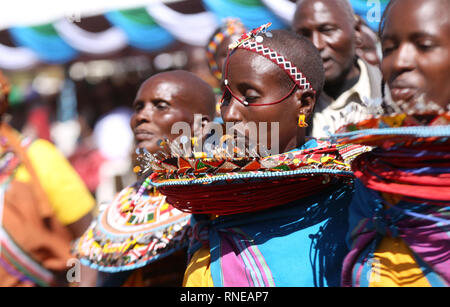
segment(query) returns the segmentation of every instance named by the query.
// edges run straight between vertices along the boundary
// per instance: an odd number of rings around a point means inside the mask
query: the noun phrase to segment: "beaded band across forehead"
[[[228,78],[228,70],[231,54],[238,49],[244,49],[258,54],[268,59],[285,71],[285,72],[295,84],[288,93],[279,100],[268,103],[258,104],[252,103],[251,106],[265,106],[277,104],[282,102],[292,94],[298,86],[301,90],[310,89],[315,93],[315,91],[310,83],[301,71],[290,61],[276,51],[264,46],[262,43],[264,39],[261,34],[271,38],[274,34],[266,32],[271,23],[267,23],[249,32],[242,35],[239,40],[229,45],[229,50],[225,65],[225,74],[223,82],[227,90],[223,94],[221,101],[223,103],[225,99],[227,92],[239,102],[246,106],[250,105],[245,99],[241,99],[231,90]]]
[[[314,90],[310,83],[300,70],[291,62],[283,56],[279,54],[275,51],[257,42],[250,41],[246,41],[237,48],[247,50],[261,55],[270,60],[285,71],[294,82],[298,85],[300,89],[310,89]]]
[[[294,82],[294,83],[298,85],[300,89],[310,89],[315,91],[306,77],[294,64],[276,51],[264,46],[262,43],[264,39],[261,34],[268,36],[267,29],[270,27],[271,23],[267,23],[249,32],[242,35],[239,39],[228,47],[232,51],[236,49],[242,49],[257,53],[258,54],[263,56],[271,61],[284,70]]]

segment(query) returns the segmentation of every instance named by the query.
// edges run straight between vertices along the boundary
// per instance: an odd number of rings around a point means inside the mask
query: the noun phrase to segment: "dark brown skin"
[[[432,101],[446,109],[450,102],[450,88],[449,83],[450,75],[450,5],[448,0],[397,0],[387,13],[385,26],[381,36],[383,52],[382,69],[383,76],[388,84],[394,101],[403,101],[409,104],[415,104],[422,94],[427,101]]]
[[[270,135],[271,122],[279,122],[279,148],[280,152],[285,152],[296,148],[304,143],[305,132],[303,128],[299,128],[297,124],[299,115],[304,113],[308,119],[312,111],[315,101],[315,97],[310,90],[301,90],[297,88],[292,95],[288,97],[282,102],[277,104],[265,106],[251,106],[252,103],[259,104],[270,103],[278,100],[285,96],[288,92],[285,87],[279,85],[286,81],[286,73],[279,67],[269,60],[255,53],[246,50],[238,49],[230,58],[228,69],[228,75],[229,85],[233,93],[241,98],[245,97],[245,99],[249,104],[249,106],[245,106],[230,95],[227,94],[221,108],[221,114],[224,122],[242,123],[245,124],[251,122],[259,123],[264,122],[268,122],[268,144],[271,144]],[[294,86],[293,80],[291,85]]]
[[[356,20],[341,0],[303,0],[298,2],[292,26],[292,30],[310,39],[319,51],[324,64],[325,74],[325,83],[324,90],[326,94],[335,99],[341,94],[354,85],[359,78],[360,73],[356,63],[356,47],[362,44],[360,22]]]
[[[179,135],[171,135],[172,125],[177,122],[186,122],[192,125],[194,120],[194,114],[203,114],[202,122],[206,123],[210,121],[214,118],[215,110],[215,96],[210,86],[190,72],[182,71],[170,71],[153,76],[143,83],[138,92],[135,101],[133,105],[135,112],[131,120],[131,127],[134,133],[136,141],[137,148],[146,148],[149,152],[154,153],[161,149],[157,142],[165,138],[172,140]]]
[[[214,119],[215,109],[215,97],[211,87],[205,82],[192,73],[185,71],[170,71],[155,75],[145,81],[139,89],[133,105],[135,111],[130,124],[136,138],[136,148],[146,148],[150,153],[155,153],[161,149],[156,141],[166,138],[172,139],[176,137],[170,133],[173,124],[179,121],[183,121],[192,124],[194,119],[194,113],[202,114],[204,124]],[[144,268],[145,282],[149,282],[149,286],[181,286],[185,266],[186,254],[184,250],[158,261],[157,264]],[[95,286],[97,273],[86,267],[82,267],[84,276],[82,286]]]
[[[187,122],[192,126],[194,119],[194,114],[203,114],[202,123],[205,124],[214,119],[215,113],[215,94],[210,86],[192,73],[184,71],[170,71],[153,76],[143,83],[138,92],[134,104],[135,112],[131,120],[131,126],[134,132],[137,147],[145,148],[153,154],[161,149],[156,142],[166,137],[171,140],[177,136],[170,134],[173,123],[181,121]],[[187,259],[186,251],[182,250],[160,260],[155,264],[144,268],[143,272],[146,286],[181,286]]]

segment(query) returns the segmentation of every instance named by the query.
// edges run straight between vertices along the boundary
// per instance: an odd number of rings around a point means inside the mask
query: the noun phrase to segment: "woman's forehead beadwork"
[[[273,37],[273,34],[267,31],[271,24],[272,23],[267,23],[249,32],[245,33],[235,42],[229,45],[229,50],[244,49],[256,53],[265,57],[284,70],[295,83],[302,89],[310,89],[314,90],[304,74],[290,61],[276,51],[267,47],[262,44],[264,40],[262,33],[268,37]],[[227,62],[229,59],[228,55]]]
[[[284,70],[295,83],[302,89],[313,89],[310,83],[307,79],[305,75],[290,61],[286,59],[283,55],[281,55],[276,51],[269,48],[257,42],[247,41],[238,47],[238,49],[242,49],[254,52],[265,57]]]

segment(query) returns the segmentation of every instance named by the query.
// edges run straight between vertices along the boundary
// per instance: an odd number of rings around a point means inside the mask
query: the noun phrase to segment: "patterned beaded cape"
[[[176,209],[165,201],[165,197],[151,187],[147,189],[142,196],[137,199],[134,206],[130,209],[130,202],[138,191],[140,184],[135,184],[124,189],[117,195],[113,202],[100,212],[97,218],[81,238],[74,244],[74,252],[83,264],[103,272],[116,272],[137,269],[180,249],[186,246],[190,234],[189,221],[190,215]]]

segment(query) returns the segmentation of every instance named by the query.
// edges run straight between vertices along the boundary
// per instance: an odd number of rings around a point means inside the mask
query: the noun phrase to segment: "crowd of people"
[[[69,286],[67,260],[77,257],[82,265],[77,286],[181,286],[189,287],[314,286],[450,286],[450,185],[448,173],[450,109],[450,2],[446,0],[391,0],[382,16],[379,32],[375,33],[354,12],[348,0],[298,0],[290,30],[270,30],[270,21],[257,29],[247,29],[238,19],[229,18],[215,31],[205,49],[209,66],[218,87],[187,70],[172,70],[152,75],[142,83],[135,96],[131,111],[116,109],[117,121],[109,123],[119,129],[123,118],[129,118],[135,144],[135,164],[124,166],[137,173],[132,183],[120,190],[114,198],[101,207],[68,160],[48,141],[26,137],[10,126],[4,116],[8,108],[9,81],[0,74],[1,153],[0,226],[0,286]],[[187,123],[193,137],[182,142],[194,145],[208,138],[208,125],[244,124],[257,123],[256,143],[261,143],[262,123],[278,123],[264,127],[269,145],[276,137],[278,152],[271,158],[283,160],[276,170],[297,172],[275,179],[261,172],[264,167],[273,176],[275,169],[262,164],[267,152],[260,148],[244,167],[241,160],[228,160],[229,164],[215,165],[205,149],[193,162],[174,151],[180,136],[172,127],[179,122]],[[187,181],[206,174],[209,179],[199,186]],[[225,180],[214,172],[201,171],[209,168],[232,176]],[[247,131],[236,125],[236,133],[250,138]],[[423,129],[402,130],[397,138],[391,139],[399,127]],[[233,179],[240,166],[242,182]],[[112,139],[127,138],[126,134],[115,134]],[[327,175],[316,176],[318,167]],[[351,139],[356,130],[359,138]],[[210,184],[217,179],[222,184]]]

